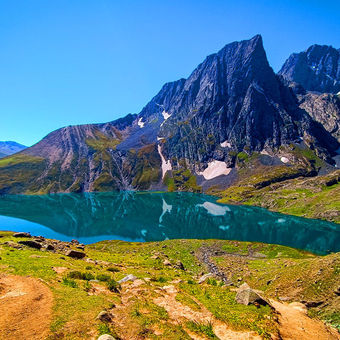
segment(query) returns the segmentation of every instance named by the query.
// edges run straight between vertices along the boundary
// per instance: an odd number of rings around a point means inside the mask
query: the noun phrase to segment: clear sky
[[[251,38],[256,34],[262,34],[269,61],[276,72],[290,53],[303,50],[315,43],[332,45],[340,49],[340,1],[290,0],[209,0],[205,1],[197,0],[124,0],[0,0],[0,140],[13,140],[28,145],[35,143],[51,131],[66,125],[110,121],[129,113],[139,112],[142,108],[159,90],[165,82],[188,76],[195,67],[208,55],[217,51],[229,42]]]

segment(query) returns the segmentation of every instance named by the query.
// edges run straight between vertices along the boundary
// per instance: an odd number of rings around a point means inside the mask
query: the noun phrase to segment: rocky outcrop
[[[284,64],[279,73],[289,80],[301,84],[307,91],[315,91],[323,93],[338,93],[340,90],[340,51],[330,46],[313,45],[303,52],[292,54]]]
[[[252,289],[251,289],[247,283],[244,283],[238,288],[237,293],[235,298],[237,303],[245,305],[253,304],[256,305],[269,305],[270,307],[270,303],[259,294],[260,293],[256,291]]]
[[[329,94],[307,93],[307,94],[298,96],[300,103],[300,107],[310,114],[310,115],[315,121],[319,123],[335,138],[340,142],[340,99],[338,95]]]

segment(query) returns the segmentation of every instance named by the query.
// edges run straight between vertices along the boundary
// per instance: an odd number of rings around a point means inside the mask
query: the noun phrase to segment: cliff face
[[[261,36],[257,35],[249,40],[228,44],[218,52],[207,57],[188,78],[165,84],[160,91],[143,109],[139,114],[130,115],[109,123],[66,127],[51,133],[38,143],[18,154],[0,161],[0,193],[19,193],[128,190],[133,189],[161,189],[198,191],[216,185],[228,185],[235,180],[239,163],[254,154],[265,153],[267,158],[261,163],[272,165],[284,164],[293,165],[298,161],[295,156],[291,158],[283,157],[282,151],[287,145],[303,143],[301,147],[313,150],[317,157],[329,162],[339,147],[337,121],[327,119],[327,114],[338,105],[334,96],[334,103],[325,105],[319,97],[306,96],[293,89],[287,77],[276,75],[268,63]]]
[[[338,93],[340,90],[340,51],[330,46],[313,45],[303,52],[292,54],[285,63],[279,73],[291,81],[301,84],[307,91],[315,91],[323,93]]]

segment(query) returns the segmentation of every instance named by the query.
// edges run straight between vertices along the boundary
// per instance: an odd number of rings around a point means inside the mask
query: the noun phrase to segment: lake
[[[74,238],[85,244],[111,239],[142,242],[149,241],[158,241],[168,239],[222,239],[246,241],[254,241],[284,245],[307,250],[321,254],[340,251],[340,225],[318,220],[314,220],[279,214],[260,208],[248,206],[235,206],[216,203],[216,198],[207,195],[188,193],[119,192],[106,193],[56,194],[32,196],[24,195],[10,195],[0,197],[0,230],[23,231],[30,232],[34,235],[41,235],[45,237],[68,241]]]

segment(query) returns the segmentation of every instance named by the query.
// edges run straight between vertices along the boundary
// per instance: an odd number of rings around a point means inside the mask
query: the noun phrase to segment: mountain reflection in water
[[[16,231],[31,231],[46,237],[57,237],[64,240],[75,238],[85,243],[95,242],[104,239],[118,239],[132,241],[156,241],[168,239],[223,239],[261,242],[279,244],[321,253],[340,251],[340,226],[329,222],[307,219],[270,212],[264,209],[248,206],[234,206],[217,204],[214,197],[190,193],[117,192],[109,193],[58,194],[36,196],[12,195],[0,197],[0,229],[4,229]]]

